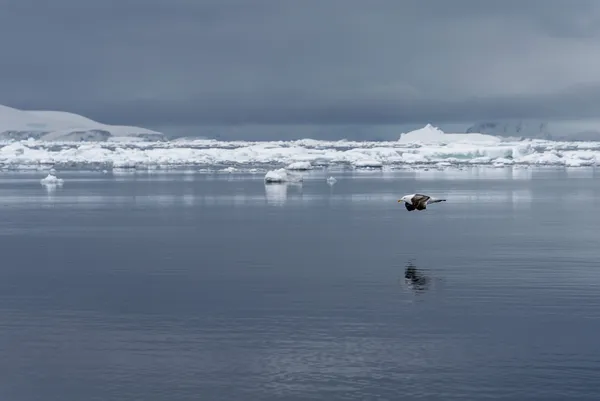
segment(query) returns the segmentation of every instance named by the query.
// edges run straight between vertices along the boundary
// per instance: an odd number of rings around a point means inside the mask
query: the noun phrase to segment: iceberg
[[[399,142],[404,143],[423,143],[427,144],[436,143],[477,143],[481,142],[494,143],[502,142],[500,137],[478,133],[445,133],[440,129],[429,124],[427,124],[424,128],[401,134]]]
[[[0,105],[0,140],[25,140],[30,139],[42,141],[140,141],[161,141],[166,139],[162,133],[138,127],[111,125],[100,123],[80,115],[68,112],[58,111],[48,111],[22,110]]]

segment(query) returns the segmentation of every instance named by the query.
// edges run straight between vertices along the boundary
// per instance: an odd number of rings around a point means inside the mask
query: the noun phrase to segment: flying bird
[[[417,210],[421,211],[426,209],[426,205],[436,203],[447,201],[444,199],[439,199],[433,198],[427,195],[419,194],[411,194],[404,196],[398,200],[399,203],[404,202],[405,206],[408,211],[412,211]]]

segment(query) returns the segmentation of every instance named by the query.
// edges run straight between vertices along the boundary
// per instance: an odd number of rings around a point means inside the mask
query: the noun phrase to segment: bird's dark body
[[[414,211],[415,209],[415,208],[412,204],[406,203],[405,204],[404,203],[405,207],[408,211]]]

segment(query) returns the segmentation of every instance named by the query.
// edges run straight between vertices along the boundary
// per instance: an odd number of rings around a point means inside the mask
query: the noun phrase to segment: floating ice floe
[[[329,185],[334,185],[337,181],[337,179],[331,176],[326,179],[328,180],[326,180]]]
[[[262,169],[284,168],[290,171],[334,167],[348,167],[358,169],[374,169],[416,166],[423,168],[428,166],[439,168],[481,165],[500,167],[518,165],[541,165],[574,167],[597,166],[600,161],[600,142],[562,142],[546,140],[509,140],[489,135],[477,134],[447,134],[432,126],[427,127],[401,135],[398,141],[323,141],[308,139],[293,141],[221,141],[204,139],[157,142],[49,142],[40,140],[0,141],[0,169],[46,169],[53,165],[106,170],[124,169],[187,168],[212,170],[230,167],[226,172]]]
[[[266,172],[264,179],[265,183],[294,183],[303,182],[303,176],[293,174],[282,168],[282,169],[273,170]]]
[[[40,183],[45,186],[60,186],[64,183],[63,179],[57,177],[55,169],[51,169],[46,177],[40,180]]]

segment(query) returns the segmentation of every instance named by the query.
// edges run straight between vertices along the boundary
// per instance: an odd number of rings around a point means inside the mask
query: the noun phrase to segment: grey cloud
[[[600,60],[600,4],[593,0],[546,0],[487,2],[476,0],[431,1],[361,0],[57,0],[0,0],[0,48],[3,52],[0,67],[0,103],[17,107],[71,110],[106,122],[167,127],[222,124],[412,124],[432,122],[461,122],[508,118],[586,118],[600,115],[593,104],[599,100]]]
[[[110,118],[124,124],[128,118],[143,119],[152,124],[192,125],[200,121],[209,124],[311,124],[315,123],[337,125],[349,124],[364,125],[389,124],[414,124],[439,121],[454,123],[477,120],[526,119],[562,119],[577,118],[584,119],[597,117],[600,100],[600,85],[590,87],[574,88],[548,95],[475,97],[459,100],[385,98],[370,98],[366,96],[355,98],[325,98],[313,99],[294,94],[291,100],[287,97],[271,97],[265,100],[258,100],[252,97],[221,98],[217,97],[190,99],[181,102],[165,101],[134,101],[127,103],[106,104],[98,113],[105,119]]]

